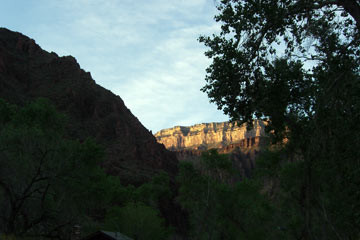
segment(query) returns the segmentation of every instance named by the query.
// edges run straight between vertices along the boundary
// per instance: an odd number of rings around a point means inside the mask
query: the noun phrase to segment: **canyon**
[[[181,126],[161,130],[154,135],[159,143],[163,144],[167,149],[175,151],[190,150],[204,150],[212,148],[216,148],[223,152],[228,152],[237,146],[243,148],[249,148],[260,145],[263,140],[266,136],[265,131],[265,122],[257,120],[255,120],[252,129],[247,129],[246,124],[238,126],[238,124],[229,122],[207,123],[197,124],[189,127]]]
[[[255,168],[256,158],[260,152],[262,147],[269,145],[269,139],[265,132],[266,121],[254,120],[252,129],[248,129],[246,124],[240,125],[234,123],[228,122],[206,123],[198,124],[191,126],[178,126],[171,128],[161,130],[154,135],[159,143],[163,144],[167,149],[176,153],[177,157],[180,161],[190,161],[195,163],[199,161],[203,152],[210,149],[215,148],[220,154],[228,154],[233,166],[239,172],[239,180],[245,177],[248,178],[252,176],[252,170]]]
[[[108,174],[119,176],[123,183],[140,184],[147,181],[160,171],[166,171],[172,178],[176,175],[178,162],[174,153],[167,150],[163,145],[158,143],[152,133],[144,127],[125,105],[121,98],[96,83],[89,72],[84,71],[74,57],[70,56],[59,57],[56,53],[43,50],[34,40],[20,33],[11,31],[0,27],[0,97],[13,104],[21,105],[40,97],[47,98],[53,103],[57,110],[65,114],[69,118],[66,133],[69,138],[83,141],[87,138],[92,138],[105,149],[105,158],[102,165]]]

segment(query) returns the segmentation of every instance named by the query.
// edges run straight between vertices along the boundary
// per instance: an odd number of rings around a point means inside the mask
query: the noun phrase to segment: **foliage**
[[[360,132],[358,123],[360,106],[360,14],[360,3],[355,0],[340,1],[270,0],[239,1],[233,0],[222,0],[218,5],[219,14],[215,18],[221,25],[221,33],[209,37],[203,36],[198,39],[210,48],[205,54],[212,59],[212,64],[207,68],[206,84],[203,89],[212,101],[235,121],[246,122],[251,125],[254,118],[260,118],[268,122],[267,130],[275,142],[287,141],[283,150],[268,152],[262,161],[257,166],[260,176],[274,201],[283,231],[289,237],[296,239],[356,239],[360,236],[359,174],[360,164],[359,160]]]
[[[311,1],[293,0],[241,1],[223,0],[218,6],[220,14],[215,17],[216,21],[221,22],[222,26],[220,34],[210,37],[200,36],[200,41],[210,48],[205,54],[214,61],[207,70],[208,74],[206,78],[207,84],[202,90],[208,93],[210,99],[221,109],[235,120],[251,123],[254,116],[258,117],[270,118],[273,126],[278,130],[282,130],[286,126],[291,128],[290,122],[309,119],[313,117],[315,113],[319,90],[328,90],[340,79],[354,79],[353,74],[359,71],[359,33],[358,29],[348,13],[335,4],[327,1]],[[318,71],[329,74],[326,78],[320,79]],[[313,71],[306,70],[314,66]]]
[[[104,228],[113,231],[119,231],[135,239],[166,239],[171,232],[169,227],[165,226],[165,222],[160,213],[161,205],[164,201],[170,201],[172,195],[169,186],[170,183],[169,176],[163,172],[153,177],[151,181],[143,184],[138,187],[131,185],[125,187],[121,185],[115,187],[116,191],[116,194],[112,194],[117,198],[115,206],[108,209],[104,223]]]
[[[0,100],[0,229],[10,239],[32,239],[51,238],[68,239],[71,227],[76,224],[81,224],[83,234],[91,233],[102,225],[108,226],[109,230],[120,231],[141,239],[164,239],[170,233],[158,211],[164,201],[168,201],[172,196],[169,177],[166,173],[161,173],[148,182],[138,187],[122,185],[118,177],[106,175],[99,165],[103,155],[103,151],[93,140],[87,140],[82,143],[67,139],[64,135],[66,117],[56,111],[54,107],[45,99],[39,99],[23,107],[18,107]]]
[[[201,170],[195,168],[191,162],[181,162],[178,180],[180,186],[178,200],[181,205],[189,214],[191,229],[191,239],[264,239],[271,236],[282,238],[282,233],[278,231],[273,231],[272,227],[277,227],[272,221],[273,212],[271,205],[267,200],[265,196],[260,193],[260,185],[255,181],[246,180],[238,183],[231,183],[231,181],[224,181],[216,175],[210,175],[206,173],[201,173]],[[215,169],[219,167],[218,162],[227,159],[212,150],[203,155],[205,166],[210,169]],[[220,156],[216,162],[213,157]],[[228,173],[231,176],[231,166]],[[224,164],[220,164],[220,169],[223,165]]]
[[[201,161],[203,168],[207,175],[213,177],[211,178],[216,178],[223,182],[227,180],[231,180],[230,178],[233,173],[232,170],[232,164],[228,156],[224,154],[223,155],[218,153],[216,149],[210,149],[210,150],[203,152],[201,156]]]
[[[0,239],[7,240],[15,240],[17,239],[13,236],[2,235],[4,234],[0,235]]]
[[[56,112],[55,108],[46,99],[39,99],[21,108],[9,104],[2,100],[0,102],[1,119],[0,124],[0,232],[21,237],[25,236],[50,237],[68,237],[69,227],[91,215],[90,213],[102,200],[99,194],[100,186],[105,176],[98,166],[103,154],[102,149],[89,139],[82,143],[65,139],[63,133],[66,120],[65,116]]]
[[[147,239],[167,239],[168,232],[165,226],[164,220],[160,217],[158,212],[155,208],[148,206],[141,202],[130,202],[122,207],[116,206],[111,209],[106,217],[105,226],[108,229],[121,232],[134,239],[144,240]]]
[[[168,174],[164,172],[161,172],[153,177],[149,182],[143,184],[134,190],[132,194],[133,194],[133,202],[141,202],[148,205],[158,209],[161,207],[161,202],[166,201],[171,199],[172,195],[172,193],[170,189],[170,180]]]

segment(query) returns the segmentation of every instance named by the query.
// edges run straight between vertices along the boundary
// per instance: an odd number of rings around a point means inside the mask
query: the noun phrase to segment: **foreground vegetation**
[[[151,181],[140,186],[122,185],[117,177],[106,175],[99,166],[103,156],[103,149],[91,140],[81,142],[70,140],[63,134],[67,117],[56,112],[53,106],[45,99],[39,99],[23,107],[19,107],[0,101],[1,120],[0,137],[0,170],[0,228],[2,239],[69,239],[72,227],[79,223],[82,227],[83,235],[99,230],[119,231],[135,239],[167,239],[177,231],[189,239],[303,239],[308,213],[311,218],[311,234],[318,239],[357,239],[359,235],[359,213],[358,208],[359,188],[355,181],[358,177],[359,166],[325,159],[318,153],[319,158],[312,162],[311,171],[311,199],[307,196],[308,170],[302,154],[294,155],[291,145],[276,145],[261,154],[253,178],[241,181],[228,156],[218,154],[215,149],[203,153],[199,163],[181,162],[177,179],[178,192],[165,172],[156,176]],[[185,229],[177,229],[166,222],[162,204],[170,202],[179,204],[187,217],[188,224]],[[356,154],[346,158],[345,151],[342,160],[356,160]],[[356,153],[359,149],[354,149],[348,144],[347,149]],[[323,154],[332,154],[330,150]]]
[[[285,235],[281,238],[298,239],[359,239],[360,227],[360,150],[360,130],[358,122],[360,114],[360,1],[352,0],[343,1],[267,0],[242,1],[234,0],[223,0],[218,2],[219,13],[214,19],[222,25],[221,32],[208,37],[203,35],[199,40],[208,47],[206,55],[213,61],[207,70],[206,83],[203,89],[214,103],[235,121],[246,122],[251,125],[254,118],[262,119],[268,122],[267,129],[273,139],[273,143],[281,142],[286,138],[287,144],[278,153],[269,152],[263,162],[267,168],[261,173],[274,192],[272,199],[280,218],[273,219],[278,222],[273,231],[279,228]]]
[[[101,229],[119,231],[138,239],[165,239],[169,232],[165,226],[165,222],[160,216],[158,203],[160,199],[169,195],[169,177],[165,174],[160,174],[151,181],[138,187],[122,185],[117,177],[106,175],[100,166],[104,154],[103,149],[91,139],[81,142],[68,139],[64,132],[66,124],[66,117],[56,111],[54,107],[45,99],[39,99],[23,107],[19,107],[0,100],[0,227],[1,239],[69,239],[72,227],[78,224],[82,226],[83,235]]]
[[[42,98],[22,108],[0,101],[0,226],[1,238],[20,239],[68,239],[73,225],[81,223],[84,234],[100,229],[119,231],[135,239],[166,239],[174,232],[180,232],[190,239],[287,239],[308,240],[313,239],[360,240],[360,129],[358,121],[360,117],[360,7],[358,1],[255,0],[251,1],[223,0],[218,3],[219,14],[215,19],[222,24],[221,33],[209,37],[203,36],[199,38],[209,49],[206,54],[212,61],[207,71],[207,84],[203,89],[212,101],[235,121],[252,124],[254,118],[266,120],[269,124],[267,129],[275,146],[263,152],[257,162],[254,177],[240,182],[228,159],[212,151],[204,153],[200,166],[185,162],[181,163],[176,182],[179,188],[170,188],[174,185],[166,174],[155,176],[151,181],[140,186],[123,186],[118,178],[106,175],[99,166],[103,156],[103,150],[91,140],[81,142],[68,139],[64,133],[66,117],[56,112],[53,106]],[[176,201],[187,214],[188,227],[176,230],[165,221],[161,203]]]

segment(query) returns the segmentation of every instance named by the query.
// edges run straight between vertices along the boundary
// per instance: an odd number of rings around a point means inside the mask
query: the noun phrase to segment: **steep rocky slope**
[[[177,170],[177,160],[175,154],[166,150],[164,146],[157,143],[154,137],[138,120],[125,105],[120,97],[96,84],[89,73],[81,69],[75,58],[70,56],[60,57],[55,53],[50,53],[43,50],[31,39],[21,34],[0,27],[0,97],[12,103],[21,104],[38,97],[45,97],[50,99],[60,111],[65,113],[69,116],[68,137],[82,140],[88,137],[93,137],[106,148],[106,158],[104,164],[106,171],[112,174],[121,176],[125,182],[140,183],[161,169],[173,175]]]
[[[261,121],[255,121],[253,130],[247,130],[246,125],[237,126],[237,124],[228,122],[210,123],[197,124],[189,127],[178,126],[171,128],[162,130],[156,133],[155,136],[158,142],[162,143],[167,149],[176,150],[190,150],[196,149],[200,150],[212,148],[231,148],[236,145],[245,147],[249,147],[259,142],[261,138],[265,136],[265,123]]]

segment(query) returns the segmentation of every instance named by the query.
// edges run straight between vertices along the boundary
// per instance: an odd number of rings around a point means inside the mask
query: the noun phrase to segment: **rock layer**
[[[265,133],[265,122],[256,120],[258,121],[254,121],[254,126],[252,130],[248,130],[245,124],[240,126],[229,122],[211,123],[198,124],[193,126],[187,127],[179,126],[172,128],[162,130],[155,134],[157,141],[163,144],[166,148],[175,152],[179,160],[184,161],[182,160],[190,161],[195,163],[198,162],[203,151],[212,148],[217,148],[218,152],[222,154],[228,154],[233,166],[239,173],[238,178],[233,180],[239,180],[251,177],[253,169],[255,168],[256,158],[262,147],[269,144],[269,139]]]
[[[12,103],[21,105],[37,97],[45,97],[51,100],[59,111],[63,112],[69,117],[69,124],[67,131],[68,136],[81,141],[88,137],[95,138],[97,142],[104,146],[106,153],[104,165],[107,172],[119,176],[125,181],[133,183],[141,183],[160,170],[164,170],[174,176],[177,169],[177,160],[175,154],[166,150],[164,146],[157,143],[154,137],[138,120],[125,105],[120,97],[96,84],[89,73],[81,69],[75,58],[70,56],[60,57],[55,53],[50,53],[43,50],[31,39],[19,33],[13,32],[4,28],[0,28],[0,97]]]
[[[225,148],[235,144],[241,147],[249,147],[260,142],[262,137],[265,137],[265,122],[256,120],[254,123],[254,127],[252,130],[248,130],[245,125],[237,126],[237,124],[228,122],[198,124],[188,127],[178,126],[171,128],[162,130],[156,133],[155,136],[158,142],[163,144],[167,149],[179,151],[182,150],[203,150],[211,148]]]

